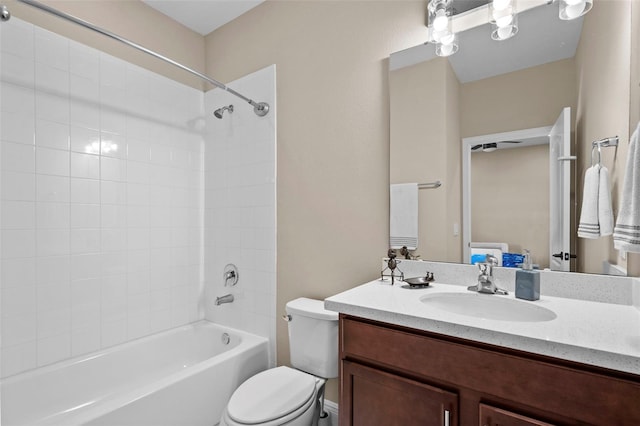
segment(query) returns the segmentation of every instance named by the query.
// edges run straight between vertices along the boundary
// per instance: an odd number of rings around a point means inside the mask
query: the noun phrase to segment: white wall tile
[[[58,122],[64,124],[68,124],[70,120],[70,112],[68,95],[61,95],[57,93],[52,93],[41,91],[36,91],[35,96],[35,108],[36,116],[51,121]]]
[[[15,373],[122,342],[200,318],[197,310],[200,279],[203,204],[204,190],[202,176],[203,138],[186,130],[188,125],[203,114],[202,93],[50,32],[15,19],[0,26],[2,58],[0,111],[2,148],[0,234],[2,273],[2,376]],[[20,50],[8,41],[21,41]]]
[[[99,204],[101,200],[101,184],[100,180],[79,178],[70,178],[70,203]]]
[[[35,86],[36,90],[59,97],[63,99],[67,99],[69,95],[69,73],[65,70],[61,70],[40,62],[35,62]]]
[[[39,229],[69,229],[70,223],[70,205],[67,203],[42,203],[38,202],[36,205],[36,217],[37,221],[36,226]]]
[[[2,342],[3,346],[10,346],[27,343],[36,340],[37,336],[37,320],[35,312],[28,312],[15,316],[11,316],[3,317],[1,326],[2,338]]]
[[[0,351],[1,369],[4,377],[19,373],[37,367],[37,350],[36,341],[34,340],[21,344],[9,346],[3,346]]]
[[[38,257],[36,263],[36,270],[37,282],[38,286],[43,285],[61,284],[69,282],[71,277],[70,260],[69,256]]]
[[[17,19],[12,21],[12,25],[4,25],[0,26],[0,51],[21,56],[31,60],[34,60],[34,26],[31,24],[21,20]]]
[[[3,80],[13,84],[29,87],[33,86],[35,80],[34,63],[32,59],[25,58],[21,56],[11,54],[3,55],[0,70],[1,68],[0,74]]]
[[[62,176],[69,176],[70,166],[70,161],[69,152],[65,150],[49,149],[47,148],[37,147],[36,152],[36,171],[38,174],[42,174]]]
[[[36,26],[35,29],[35,60],[37,61],[62,70],[68,70],[69,62],[69,40],[66,38],[49,31],[43,29]]]
[[[66,255],[70,253],[70,234],[68,229],[39,229],[36,235],[37,243],[37,255],[41,257]]]
[[[0,262],[0,277],[3,288],[6,288],[20,286],[30,286],[36,284],[36,258],[19,258],[17,259],[2,259]]]
[[[102,156],[100,159],[100,176],[102,180],[125,182],[126,181],[127,171],[126,162],[123,160],[115,158],[110,158]]]
[[[1,234],[0,247],[2,256],[1,257],[6,259],[13,258],[33,257],[36,253],[36,234],[34,230],[22,230],[2,229]]]
[[[7,111],[0,111],[0,122],[3,124],[0,127],[0,140],[7,142],[12,142],[26,144],[34,144],[34,139],[35,117],[31,114],[16,113]],[[0,99],[0,105],[2,102]]]
[[[35,90],[31,87],[25,87],[12,84],[3,80],[0,89],[2,96],[0,100],[0,107],[3,111],[16,113],[31,116],[35,116]]]
[[[66,150],[69,148],[69,126],[53,122],[41,119],[37,119],[36,134],[35,140],[37,146]]]
[[[0,224],[3,229],[27,229],[35,227],[35,203],[22,201],[6,201],[1,204]]]
[[[70,157],[70,176],[77,178],[98,179],[100,178],[100,157],[96,155],[81,153],[71,152]]]
[[[88,78],[97,82],[99,77],[99,55],[97,51],[93,49],[74,41],[70,41],[69,48],[69,69],[72,74]]]
[[[2,299],[2,317],[5,318],[18,316],[37,312],[36,295],[36,286],[32,285],[23,285],[4,288],[1,289]]]
[[[99,228],[101,225],[101,209],[99,204],[72,204],[70,207],[70,223],[72,229],[83,228]]]
[[[70,128],[70,147],[72,151],[87,154],[99,154],[100,144],[100,134],[98,130],[86,127],[72,125]]]
[[[35,151],[34,146],[17,143],[7,142],[2,142],[1,147],[1,166],[3,171],[10,171],[26,173],[35,173]]]
[[[37,361],[39,366],[50,364],[71,357],[71,338],[70,334],[64,334],[45,338],[38,340],[37,351]]]
[[[71,229],[70,234],[70,254],[100,253],[100,229],[97,228],[93,229]]]

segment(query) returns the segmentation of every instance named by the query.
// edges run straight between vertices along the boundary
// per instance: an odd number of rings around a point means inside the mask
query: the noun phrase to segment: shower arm
[[[247,102],[254,107],[254,112],[259,116],[265,116],[269,111],[269,105],[264,102],[256,102],[248,98],[220,82],[188,67],[147,48],[109,31],[99,27],[91,23],[33,0],[17,0],[18,2],[23,3],[72,22],[104,35],[166,62],[192,74],[211,84],[228,92],[238,97]]]

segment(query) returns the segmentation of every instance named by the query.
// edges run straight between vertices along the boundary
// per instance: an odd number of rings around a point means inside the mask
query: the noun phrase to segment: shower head
[[[230,106],[225,106],[214,111],[214,116],[219,119],[222,119],[224,111],[228,109],[229,113],[233,113],[234,109],[233,105],[228,105]]]
[[[0,20],[4,22],[7,21],[11,18],[11,14],[7,7],[4,5],[2,5],[0,11]]]

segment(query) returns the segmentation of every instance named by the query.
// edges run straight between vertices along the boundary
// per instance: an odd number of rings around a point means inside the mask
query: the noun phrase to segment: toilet
[[[290,349],[291,364],[294,368],[283,366],[267,370],[254,375],[239,386],[230,398],[220,421],[220,426],[244,426],[248,425],[273,426],[281,425],[294,426],[316,426],[323,410],[324,389],[327,379],[338,377],[338,313],[325,310],[323,301],[304,298],[298,298],[287,303],[286,308]]]

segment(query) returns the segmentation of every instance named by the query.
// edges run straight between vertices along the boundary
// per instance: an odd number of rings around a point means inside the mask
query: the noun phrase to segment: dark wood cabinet
[[[640,426],[640,376],[453,337],[363,319],[340,314],[340,357],[341,361],[340,426],[411,425],[513,426],[536,425],[595,425]]]
[[[427,426],[457,425],[457,394],[422,383],[344,360],[343,367],[344,392],[348,395],[350,403],[343,406],[350,412],[343,414],[350,419],[350,424],[354,426],[396,425],[401,426],[416,424]]]
[[[552,426],[552,424],[534,419],[530,417],[521,415],[516,413],[487,405],[481,403],[479,406],[480,425],[483,426]]]

